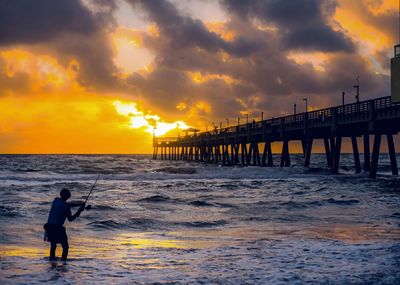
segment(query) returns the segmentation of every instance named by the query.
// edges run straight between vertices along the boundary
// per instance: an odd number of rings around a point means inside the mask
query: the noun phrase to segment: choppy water
[[[0,157],[0,224],[1,284],[33,284],[47,282],[62,284],[188,284],[302,284],[306,283],[325,284],[400,284],[400,179],[389,174],[387,156],[379,160],[382,166],[378,180],[369,180],[366,174],[353,175],[352,156],[343,155],[341,175],[333,176],[324,170],[324,155],[312,155],[313,168],[305,169],[299,166],[288,168],[228,167],[182,162],[151,161],[147,156],[83,156],[79,155],[61,156],[4,156]],[[90,202],[94,208],[90,212],[85,211],[77,221],[66,224],[70,242],[70,262],[48,262],[48,243],[43,242],[42,224],[46,221],[51,202],[65,186],[72,191],[72,200],[83,200],[98,172],[101,176]],[[292,161],[301,165],[301,157],[295,156]]]

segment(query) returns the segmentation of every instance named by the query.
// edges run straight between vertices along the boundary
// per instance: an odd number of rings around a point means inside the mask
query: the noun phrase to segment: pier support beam
[[[338,174],[339,170],[339,166],[341,150],[342,136],[341,137],[340,135],[336,137],[336,141],[334,142],[333,162],[333,166],[332,171],[333,174]]]
[[[393,139],[393,135],[388,133],[387,135],[387,139],[389,152],[391,167],[393,176],[394,175],[398,175],[398,168],[397,164],[395,148]]]
[[[235,157],[235,163],[238,164],[239,164],[239,150],[240,144],[235,144],[235,150],[236,148]]]
[[[307,141],[306,147],[305,160],[304,165],[305,167],[309,167],[310,163],[311,153],[312,152],[313,138],[308,138]]]
[[[268,167],[272,167],[274,166],[273,159],[272,151],[271,142],[268,142],[267,146],[268,150],[266,151],[268,151],[267,160],[267,165]]]
[[[263,153],[261,161],[261,166],[263,167],[267,166],[267,162],[265,161],[267,161],[268,149],[267,144],[268,146],[268,142],[265,142],[264,146]]]
[[[303,156],[305,159],[306,155],[306,152],[307,144],[305,139],[302,139],[301,142],[303,152]]]
[[[364,150],[364,171],[368,172],[369,170],[370,172],[370,147],[369,138],[369,134],[364,134],[363,138]]]
[[[242,165],[246,165],[247,151],[246,143],[241,143],[241,163]]]
[[[273,165],[273,160],[271,146],[271,142],[267,141],[266,141],[264,147],[262,159],[261,164],[261,166],[265,166],[272,167]]]
[[[250,165],[251,161],[252,154],[253,150],[253,144],[251,143],[249,144],[249,148],[246,158],[246,165]],[[247,150],[247,146],[246,144],[246,148]]]
[[[289,148],[289,144],[287,140],[286,139],[283,143],[282,147],[281,162],[281,167],[286,167],[290,166],[291,162],[290,159]]]
[[[330,147],[328,138],[324,138],[324,142],[326,157],[328,167],[331,167],[332,163],[331,147]]]
[[[355,166],[355,171],[356,173],[360,173],[361,171],[361,167],[359,154],[358,147],[357,139],[354,135],[353,137],[351,137],[353,151]]]
[[[381,134],[377,133],[376,135],[375,133],[374,140],[373,149],[372,158],[369,176],[371,178],[376,178],[377,171],[378,165],[379,156],[381,141]]]
[[[253,165],[261,166],[259,150],[258,144],[257,142],[253,142],[253,148],[252,146],[253,152]]]

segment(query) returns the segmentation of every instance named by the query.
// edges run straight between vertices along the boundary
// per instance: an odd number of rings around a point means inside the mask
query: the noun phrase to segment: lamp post
[[[359,103],[359,86],[360,88],[359,83],[359,76],[357,76],[356,81],[356,85],[352,86],[356,89],[356,93],[355,98],[357,103]]]
[[[303,101],[305,101],[305,108],[307,114],[308,111],[308,99],[307,98],[303,98]]]
[[[261,112],[261,121],[263,121],[263,112]]]
[[[248,114],[246,114],[246,124],[248,124]]]
[[[294,110],[294,115],[296,115],[296,110],[297,112],[296,108],[297,108],[296,102],[293,106]]]
[[[220,122],[220,131],[222,128],[222,122]]]
[[[227,126],[229,129],[229,118],[226,118]]]
[[[345,104],[345,93],[346,92],[342,91],[342,106],[346,105]]]
[[[238,127],[240,124],[240,117],[238,115],[237,122]]]

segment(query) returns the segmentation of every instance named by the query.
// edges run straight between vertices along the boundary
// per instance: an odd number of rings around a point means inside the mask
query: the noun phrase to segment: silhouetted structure
[[[159,150],[161,159],[170,160],[185,160],[214,163],[220,163],[224,165],[247,165],[270,166],[274,165],[271,149],[271,144],[275,142],[283,142],[280,163],[280,167],[291,166],[289,145],[290,141],[301,141],[304,157],[304,166],[309,167],[314,139],[320,139],[324,142],[327,164],[333,174],[338,174],[342,142],[342,138],[351,138],[356,172],[361,172],[360,154],[358,148],[357,137],[362,137],[364,146],[364,170],[369,172],[371,178],[376,178],[382,135],[387,137],[391,166],[393,175],[398,175],[398,171],[393,136],[400,131],[400,100],[396,101],[400,89],[397,84],[400,80],[400,46],[396,46],[394,59],[392,59],[392,96],[365,101],[344,105],[308,112],[277,118],[255,122],[245,124],[198,133],[181,137],[166,137],[154,138],[153,144],[154,150],[152,159],[157,159]],[[374,137],[371,158],[370,136]],[[261,149],[260,144],[265,144]]]
[[[351,138],[354,156],[356,172],[361,172],[361,165],[356,137],[362,137],[364,145],[364,170],[369,171],[371,179],[376,177],[382,134],[387,136],[392,172],[394,176],[398,174],[393,135],[400,131],[400,103],[393,103],[390,96],[376,99],[293,115],[251,123],[180,137],[164,137],[154,138],[153,144],[154,148],[153,159],[157,159],[159,150],[161,159],[170,160],[185,160],[218,163],[225,165],[247,165],[274,166],[271,149],[271,144],[275,142],[283,142],[280,165],[281,167],[290,166],[289,142],[294,141],[300,141],[303,147],[305,168],[309,166],[314,140],[319,139],[324,140],[327,164],[333,173],[338,173],[342,141],[345,137]],[[369,138],[372,134],[374,138],[371,158]],[[263,151],[261,154],[259,144],[264,144]]]

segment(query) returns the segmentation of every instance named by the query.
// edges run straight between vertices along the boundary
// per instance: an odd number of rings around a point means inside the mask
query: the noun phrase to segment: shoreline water
[[[63,284],[87,283],[150,284],[157,282],[161,284],[310,284],[339,284],[352,283],[395,284],[400,278],[399,264],[400,258],[400,179],[390,175],[390,168],[385,168],[390,158],[382,156],[380,172],[376,180],[368,178],[366,173],[354,175],[351,155],[343,155],[341,175],[331,175],[325,169],[325,155],[315,155],[315,166],[309,169],[294,166],[289,168],[229,167],[182,162],[152,161],[146,157],[125,155],[109,156],[36,156],[12,158],[0,155],[0,249],[2,273],[0,279],[2,284],[38,284],[44,282]],[[42,226],[46,219],[51,201],[64,186],[71,190],[73,200],[83,200],[99,170],[102,174],[90,202],[94,209],[85,213],[75,222],[66,224],[70,242],[70,262],[47,262],[48,244],[43,242]],[[293,163],[301,165],[302,156],[293,156]]]

